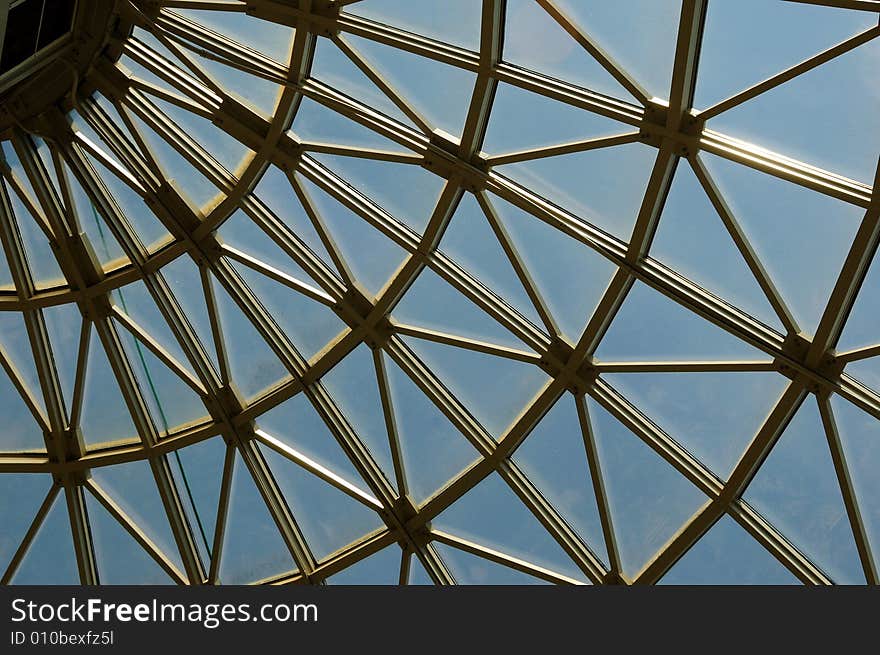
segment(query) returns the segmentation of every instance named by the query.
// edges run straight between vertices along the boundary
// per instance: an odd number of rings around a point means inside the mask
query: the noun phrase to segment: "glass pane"
[[[870,13],[815,5],[807,3],[767,2],[763,0],[713,0],[709,3],[702,43],[695,105],[704,108],[776,74],[862,30],[876,25],[876,17]]]
[[[393,465],[372,353],[367,345],[361,344],[352,351],[320,379],[357,434],[366,446],[385,474],[389,482],[395,479]]]
[[[579,580],[583,580],[583,574],[553,538],[497,473],[492,473],[433,520],[432,527]]]
[[[4,428],[0,434],[0,451],[45,450],[42,432],[34,416],[4,368],[0,368],[0,413],[4,418]],[[36,372],[31,358],[29,342],[21,316],[12,312],[0,312],[0,345],[3,349],[3,354],[17,370],[19,378],[29,389],[32,397],[38,406],[42,406],[41,391],[36,379]]]
[[[84,386],[82,411],[80,425],[86,446],[93,446],[103,442],[133,439],[137,439],[137,432],[126,404],[96,329],[92,327],[91,332]]]
[[[223,287],[211,277],[218,310],[226,352],[229,360],[233,381],[241,393],[247,398],[252,398],[261,394],[271,386],[288,376],[288,371],[248,318]]]
[[[714,176],[734,215],[742,226],[752,246],[804,331],[812,333],[818,322],[864,213],[863,209],[712,155],[706,155],[704,160]],[[793,247],[792,234],[798,234],[797,247]]]
[[[455,578],[457,584],[466,585],[524,585],[547,584],[545,581],[489,560],[441,543],[435,543],[434,547]]]
[[[603,2],[584,3],[578,0],[556,0],[556,4],[568,14],[580,28],[593,37],[601,47],[611,54],[619,65],[639,81],[653,95],[662,98],[669,98],[681,6],[678,0],[629,0],[617,3]]]
[[[506,201],[493,197],[494,204],[518,251],[563,334],[573,343],[578,340],[617,268],[612,263],[583,244]]]
[[[880,148],[880,113],[876,112],[877,92],[873,74],[880,54],[880,43],[876,39],[857,48],[719,115],[708,123],[711,128],[739,138],[756,142],[769,149],[869,184],[873,181],[877,166],[877,153]]]
[[[880,466],[880,423],[873,417],[835,395],[831,397],[833,411],[859,509],[875,559],[880,546],[880,478],[877,474]]]
[[[577,532],[595,554],[607,565],[608,559],[583,437],[573,397],[566,392],[556,403],[532,431],[522,445],[516,450],[514,460],[543,494]]]
[[[138,584],[161,585],[175,583],[157,563],[134,539],[104,508],[90,493],[86,493],[86,501],[100,584],[108,585],[125,585]]]
[[[184,569],[151,466],[147,461],[141,460],[127,463],[96,468],[92,470],[93,479],[122,509],[180,571]]]
[[[387,374],[402,452],[402,457],[410,494],[415,502],[420,504],[477,458],[477,454],[470,444],[397,365],[386,357]]]
[[[523,349],[524,345],[509,332],[469,299],[454,288],[430,269],[425,267],[401,301],[394,307],[393,314],[395,322],[426,328],[481,341]]]
[[[52,483],[50,475],[6,473],[0,476],[0,521],[4,527],[0,535],[0,570],[5,571],[10,561],[20,545]]]
[[[479,49],[481,15],[480,4],[471,0],[444,0],[444,2],[431,4],[415,3],[410,0],[367,0],[349,6],[351,13],[433,38],[475,50]]]
[[[361,158],[314,154],[315,158],[387,212],[419,233],[424,231],[433,212],[444,184],[443,179],[430,173],[421,166]]]
[[[540,325],[541,321],[533,305],[486,217],[472,194],[466,193],[462,198],[440,242],[440,249],[451,257],[482,283],[513,307],[522,315],[536,325]]]
[[[365,488],[360,476],[324,422],[303,393],[299,393],[259,417],[258,424],[262,430],[286,444],[303,455],[332,471],[349,482]]]
[[[247,47],[257,51],[284,64],[289,60],[294,30],[286,26],[252,17],[242,12],[183,9],[175,9],[176,12]]]
[[[39,530],[31,543],[12,580],[12,584],[31,585],[79,585],[80,581],[71,532],[64,492],[60,491],[57,495]]]
[[[12,208],[14,220],[18,227],[30,273],[36,287],[43,288],[65,284],[64,276],[59,266],[46,235],[39,227],[35,219],[12,188],[4,181],[3,183]],[[23,177],[22,171],[18,177]],[[13,282],[10,275],[9,282]]]
[[[815,399],[808,396],[757,473],[743,498],[759,511],[800,549],[837,582],[848,584],[863,584],[864,577]]]
[[[506,12],[504,60],[608,95],[631,99],[625,89],[534,0],[508,0]]]
[[[481,423],[492,436],[499,438],[550,379],[538,366],[425,340],[403,337],[404,340],[441,380],[444,384]]]
[[[295,116],[291,132],[299,140],[312,143],[328,143],[360,148],[394,152],[407,152],[406,148],[334,110],[308,98],[303,98]]]
[[[410,557],[410,567],[408,585],[414,586],[431,585],[433,586],[434,584],[429,575],[420,561],[415,555]]]
[[[359,561],[327,579],[329,583],[335,585],[397,585],[399,581],[401,554],[401,549],[393,544]]]
[[[339,490],[268,448],[262,448],[263,452],[296,522],[302,531],[312,553],[318,560],[322,560],[332,553],[380,527],[382,523],[378,514]]]
[[[342,257],[351,269],[353,275],[367,293],[377,295],[403,262],[408,253],[356,214],[307,180],[303,180],[318,213],[326,223],[332,238],[336,241]]]
[[[880,299],[880,257],[875,252],[873,260],[863,281],[850,313],[844,325],[836,350],[841,352],[851,349],[875,345],[880,342]]]
[[[600,406],[590,399],[589,410],[610,508],[611,521],[617,541],[623,573],[634,578],[643,568],[678,532],[683,526],[708,500],[698,489]]]
[[[82,317],[76,304],[70,303],[43,308],[42,313],[45,322],[54,362],[64,399],[69,410],[73,398],[78,352],[78,347],[82,324]]]
[[[271,516],[241,456],[236,454],[219,574],[220,580],[225,584],[246,584],[296,570],[296,565]]]
[[[623,240],[629,240],[656,157],[656,149],[639,143],[633,143],[571,154],[561,155],[501,166],[495,170],[537,193],[581,219]]]
[[[617,389],[640,410],[721,477],[726,479],[790,381],[777,373],[729,372],[669,373],[631,373],[602,375],[606,380]]]
[[[632,127],[593,113],[505,83],[498,83],[483,148],[485,152],[493,155],[558,144],[631,131]]]
[[[710,360],[767,359],[762,353],[693,313],[644,284],[636,281],[601,342],[597,352],[598,358],[608,361],[665,361],[670,360],[699,361]]]
[[[352,35],[347,37],[352,45],[381,72],[391,87],[416,106],[431,125],[444,131],[456,138],[460,137],[476,80],[474,73]]]
[[[798,580],[731,518],[725,515],[683,556],[661,580],[661,584],[670,585],[777,585],[800,584]]]
[[[781,333],[785,331],[773,309],[691,168],[686,162],[679,162],[650,251],[651,256],[684,275],[696,283],[772,327]]]

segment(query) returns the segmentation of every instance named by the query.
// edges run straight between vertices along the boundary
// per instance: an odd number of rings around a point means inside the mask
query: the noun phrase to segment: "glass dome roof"
[[[447,0],[115,0],[103,40],[73,63],[41,64],[65,95],[39,105],[35,85],[4,91],[0,200],[0,522],[0,571],[3,583],[246,583],[413,584],[876,583],[880,528],[880,264],[872,265],[880,236],[880,37],[880,3],[870,0]]]

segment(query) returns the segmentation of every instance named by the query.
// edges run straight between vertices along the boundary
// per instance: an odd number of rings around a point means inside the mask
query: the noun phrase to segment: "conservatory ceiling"
[[[0,81],[0,239],[0,573],[3,583],[320,583],[427,584],[876,583],[880,529],[880,264],[872,264],[880,235],[880,2],[873,0],[246,0],[79,0],[69,34],[4,69]]]

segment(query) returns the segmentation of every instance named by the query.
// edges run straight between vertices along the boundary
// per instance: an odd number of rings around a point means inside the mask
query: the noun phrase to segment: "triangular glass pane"
[[[845,324],[841,335],[836,347],[837,352],[879,344],[880,342],[880,283],[880,257],[876,252],[869,267]]]
[[[141,136],[167,177],[175,182],[175,189],[193,204],[195,209],[207,208],[215,203],[220,196],[220,190],[166,141],[138,117],[132,114],[132,121]]]
[[[514,460],[548,500],[577,532],[595,554],[599,556],[607,565],[608,559],[581,428],[572,396],[564,394],[541,420],[515,452]]]
[[[265,171],[254,189],[253,194],[260,200],[298,236],[308,247],[329,265],[332,261],[315,228],[296,196],[290,182],[282,170],[273,165],[269,165]]]
[[[345,7],[353,13],[372,20],[397,27],[442,41],[462,46],[474,50],[479,50],[481,16],[480,5],[472,0],[444,0],[444,2],[425,5],[407,0],[368,0]]]
[[[10,561],[20,545],[52,483],[49,475],[3,473],[0,477],[0,522],[4,526],[0,536],[0,571],[5,571]]]
[[[137,438],[137,432],[96,329],[92,327],[84,385],[82,413],[80,420],[80,425],[86,445],[94,445],[102,442],[133,439]]]
[[[6,311],[0,313],[0,342],[5,352],[5,356],[17,370],[18,374],[31,393],[38,406],[44,407],[39,379],[34,360],[29,338],[23,316],[17,312]]]
[[[222,333],[234,383],[247,399],[255,397],[280,380],[288,376],[288,371],[241,309],[218,282],[212,278],[212,282],[222,329]]]
[[[182,129],[202,147],[210,155],[229,171],[234,174],[238,171],[244,162],[249,159],[254,153],[244,145],[208,120],[162,99],[154,98],[154,103],[177,126]]]
[[[313,59],[310,76],[332,87],[376,111],[384,114],[415,129],[411,122],[391,100],[338,48],[330,40],[318,39]]]
[[[212,549],[226,448],[225,443],[221,437],[212,437],[191,446],[176,450],[168,458],[173,477],[180,493],[182,503],[204,562],[210,561],[210,554]]]
[[[221,241],[236,249],[240,250],[267,264],[272,267],[280,270],[314,287],[318,287],[317,283],[279,246],[256,224],[239,208],[223,223],[218,232]]]
[[[216,353],[206,302],[198,268],[188,256],[180,256],[161,269],[161,274],[169,286],[176,300],[210,359],[219,370]]]
[[[366,489],[365,485],[349,459],[317,412],[302,392],[261,415],[258,419],[258,425],[263,431],[289,446],[306,457],[325,467],[351,483]]]
[[[265,457],[294,517],[315,557],[321,560],[381,526],[382,522],[377,513],[269,448],[264,448]]]
[[[416,165],[354,157],[314,154],[315,158],[390,214],[420,233],[424,231],[438,201],[445,180]]]
[[[188,52],[197,66],[220,86],[222,91],[226,92],[230,97],[267,118],[273,116],[283,90],[282,86],[271,81],[245,72],[235,68],[202,56],[192,52]]]
[[[459,585],[525,585],[548,584],[546,581],[526,574],[511,568],[444,544],[436,543],[434,546]]]
[[[368,448],[390,482],[394,480],[394,469],[372,352],[364,343],[354,349],[341,361],[332,368],[321,380],[337,405],[351,424],[358,436]]]
[[[401,549],[393,545],[386,547],[346,568],[340,572],[328,578],[328,582],[333,585],[397,585],[399,581],[401,553]]]
[[[651,248],[650,255],[715,294],[781,332],[785,331],[773,309],[711,203],[691,167],[685,162],[679,162]]]
[[[405,98],[411,101],[431,125],[444,131],[456,139],[460,137],[471,99],[476,78],[474,73],[370,40],[351,35],[348,39],[356,49],[382,73],[389,85]]]
[[[436,407],[394,362],[386,358],[387,375],[393,404],[409,491],[415,502],[420,504],[470,464],[477,459],[477,452]]]
[[[63,397],[69,410],[73,398],[78,352],[78,347],[83,321],[80,311],[74,302],[42,308],[42,312],[51,347],[53,361],[61,387]]]
[[[112,269],[126,263],[128,259],[121,246],[108,226],[104,217],[97,209],[71,170],[65,166],[67,178],[79,221],[79,226],[83,231],[100,263],[106,269]]]
[[[33,539],[12,581],[13,584],[28,585],[79,585],[80,581],[65,498],[63,489],[57,495],[39,530]]]
[[[670,570],[659,582],[665,585],[783,585],[800,584],[796,577],[789,571],[730,517],[725,514]]]
[[[163,437],[185,426],[207,421],[210,417],[203,401],[193,389],[184,383],[180,377],[160,360],[143,344],[120,326],[117,326],[124,350],[155,425]]]
[[[3,429],[0,435],[0,451],[6,452],[27,451],[45,451],[42,431],[18,391],[13,385],[5,371],[0,369],[0,413],[3,417]]]
[[[600,406],[589,400],[590,417],[609,503],[612,524],[617,541],[623,573],[634,578],[650,560],[708,500],[699,490]]]
[[[627,91],[534,0],[507,0],[506,8],[504,60],[601,93],[632,100]]]
[[[407,585],[412,586],[433,586],[435,584],[417,556],[413,555],[410,558],[410,564],[409,577]]]
[[[248,285],[255,293],[277,323],[291,340],[301,355],[308,360],[319,352],[338,335],[348,328],[330,308],[243,265],[235,263],[233,265]]]
[[[868,184],[873,182],[877,166],[877,154],[880,149],[880,114],[876,111],[877,93],[871,74],[880,55],[880,42],[875,39],[814,69],[721,114],[709,122],[710,127],[735,137],[758,143],[767,148]]]
[[[54,188],[57,199],[61,202],[62,206],[65,204],[61,191],[61,187],[58,178],[51,151],[45,141],[39,137],[33,135],[33,140],[36,146],[38,156],[48,175],[50,183]]]
[[[733,213],[742,226],[754,249],[804,331],[812,333],[822,314],[864,213],[863,209],[713,155],[706,155],[705,162],[709,166]]]
[[[157,547],[180,571],[184,570],[166,512],[150,465],[146,460],[137,461],[92,469],[93,479],[145,533]]]
[[[493,197],[494,204],[514,243],[564,335],[573,342],[577,341],[598,304],[616,269],[612,263],[586,246],[517,207],[499,198]]]
[[[461,265],[481,282],[536,325],[540,325],[541,321],[533,305],[486,217],[472,194],[466,193],[462,198],[441,240],[440,249]]]
[[[156,562],[104,508],[90,493],[86,493],[86,501],[100,584],[106,585],[126,585],[141,584],[156,585],[173,584],[173,580],[168,575]]]
[[[784,376],[765,372],[700,372],[682,373],[665,372],[661,373],[624,373],[602,375],[606,380],[617,389],[643,413],[691,452],[715,473],[726,479],[789,382]]]
[[[36,287],[43,288],[64,284],[65,278],[59,266],[54,253],[44,232],[38,226],[35,219],[12,188],[3,180],[11,204],[15,221],[18,226],[25,251],[29,270]]]
[[[271,516],[241,456],[237,452],[234,469],[219,574],[220,580],[225,584],[245,584],[295,570],[296,565]]]
[[[405,341],[440,379],[444,384],[473,414],[493,437],[499,438],[530,402],[550,378],[538,366],[439,343],[403,337]]]
[[[876,475],[880,467],[880,424],[878,420],[834,394],[831,398],[832,407],[856,499],[868,539],[871,545],[875,560],[880,549],[880,476]]]
[[[121,311],[131,318],[174,358],[189,371],[193,372],[186,357],[169,325],[165,320],[143,280],[139,280],[111,291],[111,298]]]
[[[762,353],[676,303],[643,283],[635,282],[601,342],[597,352],[599,358],[606,361],[688,361],[756,359],[767,359]]]
[[[862,30],[876,25],[876,16],[870,13],[803,3],[769,2],[762,0],[714,0],[709,5],[703,34],[696,91],[696,106],[705,108],[782,71]],[[783,24],[790,38],[781,38],[780,28]]]
[[[639,142],[500,166],[497,171],[542,196],[583,220],[623,240],[629,240],[656,157],[656,150]]]
[[[336,241],[342,257],[351,269],[353,275],[367,293],[377,295],[407,257],[407,252],[359,216],[304,178],[303,183],[307,189],[318,213],[326,223],[328,230]]]
[[[605,49],[624,70],[628,71],[655,96],[668,99],[670,89],[679,22],[681,5],[678,0],[632,0],[620,3],[599,2],[585,3],[578,0],[556,0],[558,6]]]
[[[300,140],[312,143],[327,143],[352,147],[394,152],[408,152],[406,148],[351,119],[315,101],[304,97],[295,115],[292,132]]]
[[[424,268],[402,299],[393,309],[393,317],[397,322],[453,334],[491,343],[523,349],[522,343],[469,299],[428,268]]]
[[[744,496],[745,500],[759,511],[789,539],[837,582],[848,584],[863,584],[865,580],[816,402],[813,397],[808,397],[789,424],[750,484]]]
[[[602,116],[518,87],[504,83],[499,83],[495,95],[486,136],[482,148],[484,152],[495,155],[625,132],[632,128]]]
[[[175,12],[249,48],[257,51],[283,64],[288,62],[293,41],[294,30],[288,26],[250,16],[242,12],[205,10],[201,9],[174,9]]]
[[[432,527],[576,579],[583,579],[583,574],[552,537],[497,473],[493,473],[470,490],[432,521]]]
[[[137,234],[143,244],[150,250],[154,250],[159,246],[171,239],[170,233],[154,215],[143,200],[130,188],[96,159],[87,155],[99,176],[117,203],[128,222]]]

